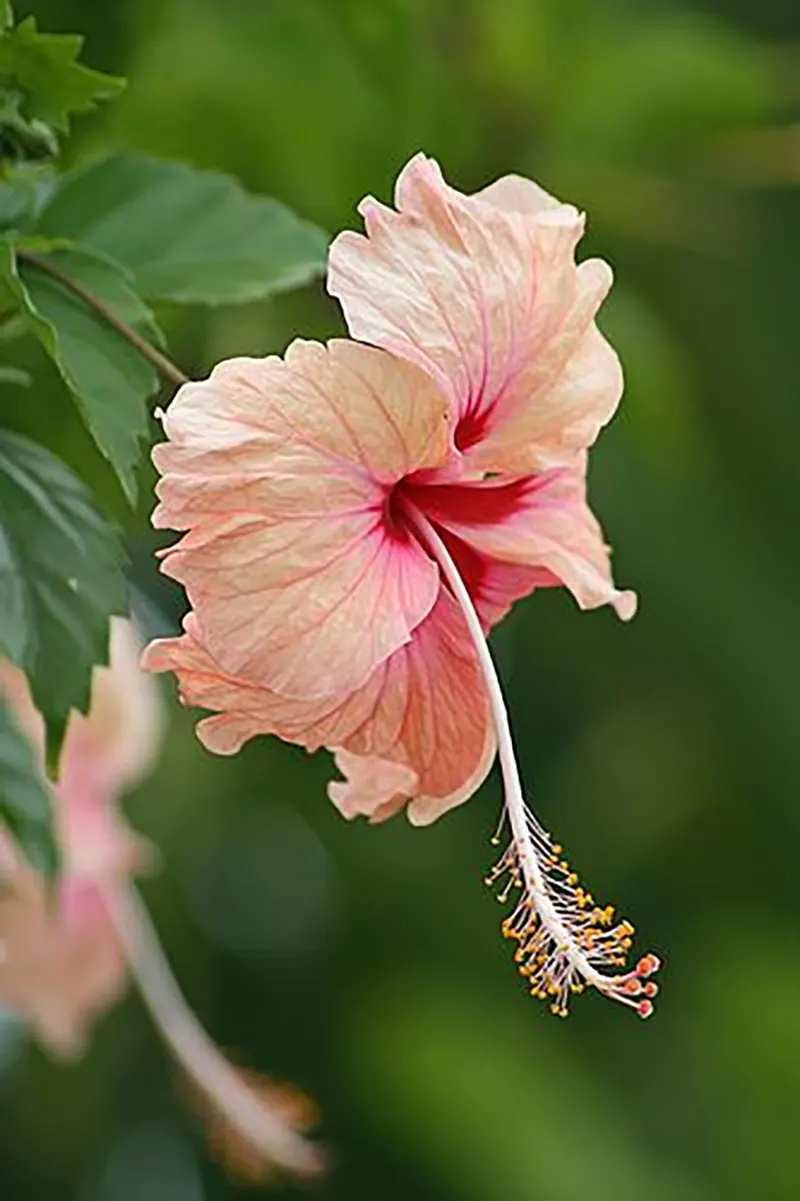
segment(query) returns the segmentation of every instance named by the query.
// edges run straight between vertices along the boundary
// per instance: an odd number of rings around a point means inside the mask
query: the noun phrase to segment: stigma
[[[484,880],[501,903],[516,902],[510,915],[500,925],[504,937],[515,942],[514,960],[531,996],[546,1002],[554,1015],[567,1017],[571,996],[581,994],[589,986],[634,1009],[643,1020],[651,1016],[658,986],[651,978],[661,967],[660,959],[651,952],[641,957],[633,969],[625,970],[633,942],[634,927],[628,920],[616,920],[614,906],[599,906],[563,856],[563,850],[527,811],[529,838],[521,844],[513,837]],[[526,858],[535,855],[538,869],[534,879]]]

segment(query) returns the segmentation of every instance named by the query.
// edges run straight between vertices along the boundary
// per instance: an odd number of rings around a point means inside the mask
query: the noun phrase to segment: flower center
[[[468,411],[458,423],[454,432],[454,442],[457,449],[463,453],[482,440],[484,436],[487,422],[488,410],[475,408],[471,411]]]
[[[383,520],[386,533],[389,538],[398,543],[409,543],[415,536],[405,513],[406,493],[408,487],[407,476],[392,486],[385,498],[383,505]]]

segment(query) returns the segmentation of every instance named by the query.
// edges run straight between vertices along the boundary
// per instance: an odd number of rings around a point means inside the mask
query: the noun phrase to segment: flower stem
[[[155,367],[162,376],[177,387],[189,382],[189,378],[170,358],[140,335],[137,331],[121,319],[100,299],[47,258],[34,252],[18,249],[16,253],[19,261],[47,275],[73,294],[96,313]]]
[[[173,976],[146,908],[135,889],[119,889],[105,891],[104,899],[140,993],[158,1029],[176,1060],[213,1107],[265,1160],[290,1172],[311,1175],[321,1171],[324,1161],[321,1151],[289,1125],[282,1116],[271,1108],[265,1098],[256,1095],[211,1040],[186,1002]]]

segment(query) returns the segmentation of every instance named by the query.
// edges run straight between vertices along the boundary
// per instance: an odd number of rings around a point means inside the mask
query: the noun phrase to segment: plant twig
[[[162,376],[177,387],[189,382],[189,377],[167,356],[116,315],[107,305],[82,285],[53,264],[51,260],[33,252],[20,249],[16,251],[19,262],[25,263],[53,279],[77,297],[97,314],[156,368]]]

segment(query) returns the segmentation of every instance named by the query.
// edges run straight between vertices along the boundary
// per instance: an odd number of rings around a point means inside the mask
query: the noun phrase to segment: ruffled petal
[[[468,566],[461,571],[472,593],[470,570],[480,578],[480,559],[489,582],[497,571],[518,567],[524,574],[509,577],[509,590],[521,589],[510,601],[525,594],[525,568],[532,573],[527,579],[530,588],[563,584],[570,590],[581,608],[588,609],[611,603],[621,618],[627,621],[636,613],[636,593],[615,588],[611,574],[610,553],[600,526],[586,502],[586,454],[576,455],[569,467],[556,469],[536,477],[525,477],[510,481],[487,480],[479,484],[431,486],[424,488],[424,510],[428,518],[450,538],[448,545],[458,563],[460,552]],[[470,568],[469,553],[478,558],[477,566]],[[410,499],[415,499],[414,489],[409,489]]]
[[[188,705],[215,711],[214,715],[201,720],[197,728],[198,737],[207,748],[217,754],[230,755],[236,753],[249,739],[262,735],[273,734],[313,751],[324,745],[338,745],[369,720],[384,682],[379,671],[359,689],[343,696],[310,700],[289,698],[227,671],[214,657],[203,643],[196,618],[190,614],[184,622],[185,634],[176,638],[159,639],[149,645],[142,659],[143,668],[155,672],[173,672],[177,678],[182,701]]]
[[[329,796],[344,817],[351,819],[360,815],[374,824],[384,821],[401,810],[415,791],[418,779],[417,772],[406,764],[375,756],[357,755],[341,749],[334,754],[335,764],[345,779],[331,781],[328,787]]]
[[[344,815],[367,814],[374,821],[390,816],[408,799],[408,815],[413,824],[425,825],[470,798],[483,781],[495,756],[496,740],[482,677],[462,616],[453,598],[443,589],[431,614],[418,628],[411,643],[397,651],[383,667],[384,684],[370,720],[341,746],[336,762],[347,778],[328,787],[331,798]],[[411,776],[394,770],[398,766],[411,770]]]
[[[475,199],[481,200],[509,213],[534,214],[555,210],[564,206],[559,201],[533,181],[516,174],[509,174],[495,181],[474,194]]]
[[[615,411],[623,386],[618,358],[594,325],[595,315],[613,280],[609,266],[597,259],[575,266],[574,255],[585,220],[571,205],[559,204],[531,182],[509,176],[470,198],[447,186],[436,162],[418,154],[403,170],[396,185],[396,212],[368,197],[360,206],[368,236],[346,231],[334,240],[329,259],[328,290],[340,300],[352,335],[420,365],[452,399],[460,415],[454,441],[465,456],[465,470],[531,472],[567,462],[574,453],[589,446]]]
[[[148,670],[174,672],[184,703],[216,711],[199,723],[197,733],[208,749],[221,754],[234,754],[249,738],[270,733],[314,751],[323,745],[336,752],[337,762],[348,778],[331,784],[330,797],[345,816],[365,815],[381,821],[409,801],[409,818],[417,824],[425,824],[470,797],[488,772],[495,752],[495,738],[479,668],[455,601],[442,589],[433,610],[415,630],[412,639],[381,664],[362,687],[340,697],[311,701],[288,698],[225,671],[204,646],[198,623],[189,616],[182,637],[155,641],[146,651],[143,663]]]
[[[154,525],[188,531],[180,542],[165,553],[162,570],[184,584],[201,628],[205,647],[228,672],[300,700],[338,695],[361,686],[377,665],[403,644],[431,609],[438,589],[438,569],[417,543],[391,530],[384,511],[392,485],[411,471],[439,466],[447,456],[452,422],[448,401],[419,369],[373,348],[340,341],[327,345],[295,341],[284,359],[236,359],[218,366],[207,381],[183,386],[163,422],[169,441],[156,448],[153,458],[162,476]]]

